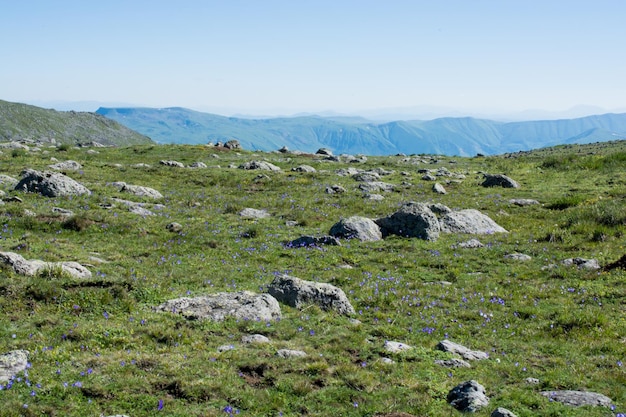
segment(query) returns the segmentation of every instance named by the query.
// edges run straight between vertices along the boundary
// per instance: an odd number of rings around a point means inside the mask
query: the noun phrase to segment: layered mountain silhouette
[[[267,151],[276,150],[284,146],[293,150],[313,152],[322,147],[330,148],[336,153],[386,155],[399,153],[412,154],[440,154],[466,156],[507,153],[563,144],[579,144],[622,139],[626,138],[626,114],[609,114],[562,120],[504,122],[472,118],[441,118],[424,121],[419,120],[378,123],[355,117],[321,117],[315,116],[254,119],[227,117],[175,107],[162,109],[148,108],[99,108],[96,113],[116,121],[151,138],[158,143],[200,144],[222,142],[237,138],[245,149]]]

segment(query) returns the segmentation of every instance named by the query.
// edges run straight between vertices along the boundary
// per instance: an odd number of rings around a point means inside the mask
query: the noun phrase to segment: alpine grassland
[[[474,414],[485,417],[501,406],[520,416],[615,416],[626,412],[626,273],[622,268],[583,269],[562,262],[573,258],[596,259],[602,268],[626,254],[626,143],[618,141],[588,145],[570,145],[508,155],[467,157],[404,155],[369,157],[356,163],[326,160],[322,155],[235,150],[203,145],[144,145],[98,148],[61,146],[12,152],[5,149],[0,156],[0,173],[18,179],[23,169],[50,170],[53,159],[78,161],[83,168],[62,172],[91,190],[91,195],[51,198],[15,190],[3,181],[4,204],[0,206],[0,251],[49,262],[76,261],[91,270],[92,278],[73,278],[60,268],[49,268],[34,276],[19,275],[8,267],[0,270],[0,354],[20,349],[29,351],[29,368],[0,383],[0,416],[320,416],[380,416],[404,413],[414,416],[447,417],[458,414],[447,402],[447,393],[462,381],[475,380],[485,386],[491,404]],[[299,309],[282,304],[280,320],[190,320],[183,314],[154,311],[154,307],[170,299],[246,290],[262,294],[278,273],[337,286],[344,291],[357,313],[349,318],[311,304]],[[388,216],[408,201],[442,204],[454,210],[478,209],[510,232],[475,236],[443,233],[434,241],[394,236],[373,242],[341,239],[341,245],[293,247],[287,243],[303,235],[324,236],[339,219],[358,215],[374,219]],[[353,178],[336,174],[346,168],[384,171],[381,181],[395,185],[381,200],[369,200]],[[572,390],[602,393],[613,400],[613,407],[571,407],[540,395],[540,391]],[[470,368],[446,368],[433,361],[454,357],[434,347],[445,338],[489,355],[489,359],[471,362]],[[521,188],[481,187],[484,173],[508,175],[519,183]],[[121,192],[118,182],[154,188],[164,196],[156,200]],[[443,169],[456,175],[436,177],[448,193],[437,194],[419,171]],[[260,159],[281,167],[282,171],[243,170],[239,165]],[[238,214],[244,207],[268,211],[268,218],[246,219]],[[119,199],[139,202],[154,215],[135,214]],[[412,346],[399,354],[385,351],[387,340]],[[276,355],[278,349],[302,350],[307,357],[283,358]],[[245,344],[241,337],[254,334],[265,335],[270,343]],[[485,246],[465,249],[458,244],[476,238]],[[517,206],[510,199],[534,199],[540,204]],[[312,165],[316,172],[290,171],[301,164]],[[504,257],[515,252],[531,256],[525,261]],[[162,165],[161,160],[180,161],[186,168]],[[333,184],[346,188],[344,193],[326,193]],[[202,161],[207,168],[186,167]],[[165,228],[174,221],[181,229]]]

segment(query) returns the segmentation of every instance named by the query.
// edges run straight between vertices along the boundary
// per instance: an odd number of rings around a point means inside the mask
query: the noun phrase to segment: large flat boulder
[[[466,210],[454,211],[446,214],[441,217],[440,222],[442,231],[447,233],[478,234],[509,233],[508,231],[499,225],[488,216],[475,209],[464,209]]]
[[[261,320],[266,321],[277,319],[281,317],[280,307],[276,299],[269,294],[259,294],[248,291],[225,292],[192,298],[186,297],[169,300],[155,307],[156,311],[175,313],[180,314],[189,319],[205,319],[215,321],[222,321],[229,317],[237,319]]]
[[[295,277],[284,274],[279,274],[268,287],[268,293],[281,302],[296,308],[301,308],[306,305],[313,304],[317,305],[324,310],[331,310],[344,315],[351,315],[356,312],[342,289],[330,284],[308,281]]]
[[[81,184],[61,173],[55,172],[41,172],[27,168],[22,174],[22,178],[15,187],[15,190],[20,191],[38,193],[47,197],[58,197],[74,195],[90,195],[91,191]]]
[[[612,403],[612,400],[604,395],[592,392],[569,390],[564,390],[560,391],[544,391],[540,394],[554,401],[556,401],[566,405],[578,407],[586,405],[610,407]]]

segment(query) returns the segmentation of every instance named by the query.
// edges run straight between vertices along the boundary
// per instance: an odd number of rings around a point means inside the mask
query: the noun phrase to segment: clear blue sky
[[[21,102],[50,101],[84,101],[113,102],[155,107],[181,106],[190,108],[268,114],[332,110],[340,112],[413,106],[439,106],[476,111],[517,111],[527,109],[563,110],[580,104],[598,106],[606,110],[626,109],[626,1],[532,0],[415,0],[400,1],[338,0],[170,1],[118,0],[96,1],[36,0],[0,1],[0,99]]]

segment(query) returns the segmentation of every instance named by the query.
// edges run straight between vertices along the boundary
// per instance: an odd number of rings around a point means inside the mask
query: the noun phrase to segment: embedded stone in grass
[[[485,389],[481,384],[474,380],[470,380],[462,383],[453,388],[447,395],[447,399],[448,403],[461,412],[475,412],[488,405],[489,403],[489,399],[486,395]]]
[[[514,413],[507,409],[506,408],[498,407],[497,409],[493,411],[490,415],[490,417],[517,417]]]
[[[15,187],[15,191],[20,191],[38,193],[47,197],[58,197],[76,195],[90,195],[92,192],[83,185],[68,177],[60,173],[42,172],[30,169],[27,169],[22,172],[22,178]]]
[[[299,165],[299,166],[292,168],[291,171],[296,172],[300,172],[311,173],[316,172],[316,169],[308,165]]]
[[[386,192],[391,192],[395,190],[395,186],[392,184],[380,181],[369,182],[361,183],[358,188],[362,191],[370,193],[381,192],[379,191]]]
[[[71,160],[66,160],[68,161],[59,162],[55,164],[49,165],[48,167],[55,170],[74,170],[76,171],[82,169],[82,165],[79,163],[75,161]]]
[[[368,218],[359,216],[353,216],[341,220],[332,226],[329,232],[330,235],[335,237],[349,239],[355,238],[364,241],[377,241],[382,239],[382,233],[379,226],[372,220]]]
[[[464,209],[466,210],[454,211],[445,215],[440,219],[441,229],[443,232],[450,233],[478,234],[507,233],[509,232],[486,215],[475,209]]]
[[[162,165],[170,167],[173,167],[184,168],[184,164],[180,162],[172,160],[161,160],[159,163]]]
[[[439,183],[435,183],[432,188],[433,191],[438,194],[445,195],[447,192],[445,188]]]
[[[284,274],[280,274],[275,277],[268,287],[268,293],[279,301],[296,308],[301,308],[308,304],[313,304],[317,305],[324,310],[331,310],[343,315],[350,315],[355,314],[355,310],[345,294],[341,289],[330,284],[308,281],[295,277]]]
[[[469,363],[463,360],[454,358],[453,359],[445,360],[435,360],[435,364],[445,367],[452,368],[470,368],[471,366]]]
[[[277,356],[281,357],[282,358],[299,358],[306,357],[308,356],[306,352],[299,350],[281,349],[277,351]]]
[[[28,367],[28,360],[29,352],[26,350],[14,350],[0,355],[0,381],[7,381],[19,373],[27,369]]]
[[[123,183],[123,184],[120,190],[122,192],[129,193],[138,196],[145,197],[153,199],[162,199],[163,195],[158,191],[152,188],[144,186],[132,185]]]
[[[592,392],[569,390],[565,390],[561,391],[542,391],[540,394],[548,398],[552,401],[556,401],[565,405],[578,407],[587,405],[594,406],[610,407],[612,403],[611,399],[601,394]]]
[[[410,345],[403,343],[395,341],[385,341],[384,346],[385,351],[386,351],[390,353],[397,353],[412,349],[413,347]]]
[[[340,185],[334,184],[336,185],[327,186],[325,192],[328,194],[336,194],[345,193],[346,191],[346,189]]]
[[[46,262],[39,260],[27,260],[17,253],[9,252],[0,252],[0,263],[9,267],[16,273],[20,275],[31,276],[35,276],[39,274],[48,275],[52,276],[58,273],[64,273],[74,278],[90,278],[92,275],[90,271],[79,263],[70,261],[58,262]]]
[[[530,206],[531,205],[540,205],[539,201],[532,199],[510,199],[508,202],[511,204],[516,205],[522,207]]]
[[[470,240],[463,242],[462,242],[457,245],[455,245],[455,247],[462,248],[470,248],[472,249],[485,247],[484,246],[479,240],[475,239],[470,239]]]
[[[249,344],[260,344],[269,343],[270,339],[267,337],[263,335],[259,334],[253,334],[251,335],[246,335],[242,336],[242,340],[241,338],[242,343]]]
[[[453,342],[449,340],[443,340],[437,344],[436,349],[446,352],[449,352],[457,354],[467,360],[479,360],[488,359],[488,354],[485,352],[472,350],[462,345]]]
[[[248,291],[242,291],[231,293],[225,292],[192,298],[186,297],[169,300],[153,308],[157,311],[179,314],[191,320],[205,319],[215,321],[222,321],[229,317],[242,320],[260,320],[269,321],[281,318],[280,307],[277,300],[269,294],[258,294]]]
[[[526,254],[515,252],[514,253],[506,254],[503,258],[508,259],[520,261],[528,261],[532,259],[532,257]]]
[[[267,218],[271,216],[266,210],[262,210],[251,208],[244,208],[238,213],[242,218],[253,219],[258,219]]]
[[[238,166],[239,169],[250,170],[256,170],[277,171],[282,171],[281,168],[266,161],[250,161],[242,164]]]
[[[182,225],[176,222],[173,222],[166,225],[166,230],[171,231],[169,232],[177,233],[181,231],[182,231]]]
[[[595,270],[600,269],[600,265],[596,259],[574,258],[570,258],[562,261],[562,264],[566,266],[575,266],[579,269],[584,269]]]

